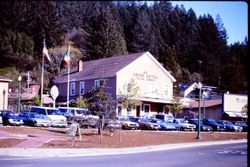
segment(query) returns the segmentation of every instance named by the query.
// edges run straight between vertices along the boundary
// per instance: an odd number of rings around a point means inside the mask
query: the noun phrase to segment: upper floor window
[[[81,81],[83,82],[80,82],[80,86],[79,84],[80,88],[80,95],[83,95],[85,92],[85,82]]]
[[[163,85],[163,95],[166,95],[167,97],[168,93],[168,85]]]
[[[70,96],[74,96],[75,94],[75,83],[74,82],[70,84]]]
[[[95,87],[100,87],[100,80],[95,80]]]

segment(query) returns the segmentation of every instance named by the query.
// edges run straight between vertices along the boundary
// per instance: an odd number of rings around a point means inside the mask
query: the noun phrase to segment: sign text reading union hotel
[[[149,73],[145,71],[142,73],[135,73],[132,75],[136,78],[134,79],[141,80],[151,81],[155,81],[159,78],[157,76],[152,74],[147,74]]]

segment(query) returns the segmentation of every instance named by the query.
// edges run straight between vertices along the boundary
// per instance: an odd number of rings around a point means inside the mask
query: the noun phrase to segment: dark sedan
[[[200,130],[203,131],[212,131],[212,127],[204,124],[203,123],[200,119]],[[196,130],[198,130],[198,128],[199,120],[197,119],[190,119],[189,121],[188,119],[188,123],[196,125]]]
[[[14,111],[10,110],[6,111],[2,111],[2,122],[4,126],[8,125],[12,125],[19,126],[23,124],[23,122],[18,115],[18,113]]]
[[[22,112],[19,114],[19,118],[23,120],[23,124],[25,125],[32,126],[44,126],[46,127],[51,126],[52,122],[52,120],[45,115],[34,113],[26,112]]]
[[[241,126],[243,128],[243,132],[247,132],[248,130],[248,123],[245,121],[239,121],[235,122],[235,125]]]
[[[226,131],[235,132],[242,132],[243,130],[244,129],[240,126],[234,124],[230,121],[226,120],[221,120],[217,121],[217,122],[222,124],[226,126]]]
[[[203,119],[202,123],[203,121],[203,125],[204,124],[212,127],[213,131],[225,131],[226,127],[225,125],[219,123],[214,119]]]

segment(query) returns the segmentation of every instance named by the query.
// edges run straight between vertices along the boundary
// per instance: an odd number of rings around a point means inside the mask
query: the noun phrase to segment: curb
[[[233,140],[221,141],[199,142],[188,143],[174,144],[157,145],[149,146],[138,147],[122,148],[102,148],[72,149],[71,148],[65,149],[58,148],[58,149],[36,148],[1,148],[0,151],[0,156],[5,156],[26,157],[38,158],[51,157],[68,157],[89,156],[100,156],[113,155],[130,154],[139,153],[169,150],[194,147],[204,146],[215,145],[230,144],[243,143],[247,143],[247,139],[244,139],[240,140]]]

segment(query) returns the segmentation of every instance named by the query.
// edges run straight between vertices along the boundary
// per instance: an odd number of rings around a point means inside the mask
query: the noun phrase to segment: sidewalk
[[[0,131],[0,138],[11,138],[22,139],[26,139],[26,140],[12,147],[15,148],[37,148],[48,142],[53,139],[54,140],[58,140],[63,139],[61,140],[66,140],[69,138],[65,137],[50,135],[24,135],[9,133],[4,131]]]
[[[148,152],[157,151],[168,150],[184,148],[213,145],[225,144],[242,143],[247,143],[247,140],[243,139],[245,140],[235,140],[221,141],[203,142],[183,143],[179,144],[175,144],[157,145],[140,147],[120,148],[111,148],[113,149],[105,148],[89,148],[69,149],[71,148],[66,149],[62,149],[58,148],[59,149],[35,148],[4,148],[0,149],[0,156],[13,156],[22,158],[23,157],[41,158],[48,157],[60,157],[93,156],[113,155],[124,154],[128,154],[137,153]]]

